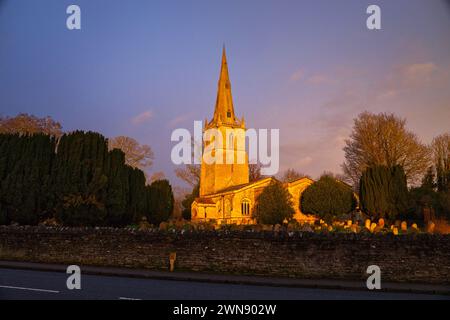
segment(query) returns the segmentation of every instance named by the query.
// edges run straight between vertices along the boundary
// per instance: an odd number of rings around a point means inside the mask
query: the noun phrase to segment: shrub
[[[302,194],[300,204],[302,212],[315,215],[324,220],[329,222],[346,214],[354,210],[356,206],[356,201],[351,187],[336,179],[326,175],[321,177],[318,181],[309,186]]]
[[[258,223],[274,225],[275,224],[280,224],[284,222],[284,220],[289,220],[293,217],[294,211],[292,207],[292,201],[290,193],[283,186],[280,182],[274,182],[264,189],[257,199],[257,203],[255,213],[255,217]]]

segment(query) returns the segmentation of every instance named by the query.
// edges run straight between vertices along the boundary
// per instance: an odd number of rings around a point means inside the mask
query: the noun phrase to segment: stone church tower
[[[254,214],[257,204],[257,200],[262,191],[272,183],[279,182],[275,177],[268,177],[255,181],[249,182],[249,171],[248,158],[245,146],[245,121],[236,117],[234,110],[225,49],[223,49],[222,60],[214,115],[211,121],[206,120],[202,132],[207,135],[204,140],[204,152],[208,155],[210,150],[212,156],[215,160],[222,155],[222,163],[210,162],[208,158],[202,157],[200,180],[200,195],[193,202],[191,206],[191,219],[195,222],[211,222],[219,224],[250,224],[257,223]],[[307,177],[283,184],[292,196],[295,213],[294,218],[298,221],[314,221],[316,217],[303,214],[300,210],[300,201],[301,193],[314,182]],[[217,144],[215,140],[222,140],[223,144]],[[213,138],[207,137],[214,130]]]
[[[235,114],[234,109],[231,90],[231,85],[229,77],[225,48],[223,50],[220,75],[218,85],[218,89],[214,115],[211,121],[205,121],[204,132],[209,129],[213,128],[219,131],[222,138],[222,148],[215,148],[213,153],[218,153],[223,155],[223,159],[222,163],[207,164],[202,157],[201,167],[200,190],[200,196],[209,195],[236,186],[245,184],[249,182],[249,175],[248,158],[245,148],[245,123],[244,118],[238,119]],[[227,153],[233,156],[233,161],[227,161],[226,156]],[[243,163],[238,163],[237,159],[244,159]]]

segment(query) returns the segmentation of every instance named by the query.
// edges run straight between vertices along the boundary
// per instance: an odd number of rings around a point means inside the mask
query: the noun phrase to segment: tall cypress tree
[[[410,207],[409,190],[408,192],[406,174],[401,166],[395,166],[390,170],[391,176],[391,183],[387,186],[389,186],[388,193],[390,196],[390,212],[396,216],[400,214],[406,214],[406,212]]]
[[[168,180],[158,180],[153,182],[147,190],[147,199],[149,211],[148,210],[147,217],[148,221],[154,224],[158,224],[164,221],[168,220],[173,211],[174,205],[174,198],[171,186]]]
[[[43,134],[21,136],[17,135],[2,135],[2,156],[0,160],[0,173],[2,177],[0,200],[3,213],[1,214],[3,222],[17,222],[21,224],[35,224],[51,215],[51,209],[48,202],[49,188],[49,181],[52,162],[54,158],[54,151],[56,142],[54,138]]]
[[[107,192],[106,188],[108,180],[106,167],[108,154],[106,139],[98,133],[90,132],[86,133],[77,131],[63,136],[62,135],[57,151],[53,173],[56,210],[58,219],[68,225],[78,226],[79,225],[86,226],[100,225],[104,223],[106,214],[105,201]]]
[[[119,226],[129,223],[126,214],[129,193],[128,174],[126,166],[124,165],[125,161],[125,155],[121,150],[115,149],[109,153],[109,158],[108,162],[109,168],[108,176],[107,199],[106,198],[107,216],[106,221],[108,225]]]
[[[408,191],[406,181],[406,177],[403,168],[399,166],[395,166],[391,168],[384,166],[374,166],[366,169],[363,174],[360,181],[360,199],[363,211],[375,218],[387,218],[392,220],[399,214],[405,213],[408,208]]]
[[[126,166],[128,174],[129,191],[128,195],[127,208],[127,221],[139,222],[141,219],[150,209],[147,202],[147,195],[146,190],[149,189],[145,186],[146,180],[144,173],[140,170],[129,166]]]
[[[11,151],[10,152],[11,144],[11,140],[16,136],[10,135],[0,134],[0,224],[4,224],[8,223],[7,212],[7,207],[6,202],[7,192],[5,180],[9,171],[9,159]]]
[[[157,220],[166,219],[173,209],[173,196],[171,188],[167,181],[155,185],[152,192],[150,187],[145,185],[146,179],[142,171],[126,165],[123,152],[119,150],[108,151],[107,141],[101,134],[91,132],[77,131],[63,135],[57,143],[54,137],[38,134],[32,136],[12,134],[0,135],[0,224],[15,222],[22,224],[35,224],[47,218],[55,216],[63,224],[71,226],[88,226],[105,225],[120,226],[139,221],[141,217],[153,212]]]

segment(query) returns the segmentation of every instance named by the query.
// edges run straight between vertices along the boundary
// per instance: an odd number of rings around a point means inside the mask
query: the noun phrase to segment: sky
[[[171,132],[178,127],[193,130],[193,120],[211,119],[214,109],[223,43],[226,47],[236,115],[245,117],[248,128],[280,128],[280,171],[291,168],[317,178],[324,170],[339,173],[344,157],[342,149],[351,131],[353,119],[361,112],[391,112],[407,120],[407,127],[416,133],[424,143],[430,143],[433,137],[450,130],[450,0],[411,0],[379,1],[349,0],[345,1],[229,0],[225,1],[205,0],[124,1],[118,0],[0,0],[0,115],[11,116],[21,113],[50,116],[61,123],[65,132],[77,129],[98,131],[107,137],[128,136],[152,147],[156,158],[150,172],[163,171],[173,185],[184,185],[175,175],[170,153],[174,144],[170,140]],[[66,26],[66,9],[71,3],[81,7],[81,30],[68,30]],[[367,6],[375,4],[381,8],[381,30],[367,30]]]

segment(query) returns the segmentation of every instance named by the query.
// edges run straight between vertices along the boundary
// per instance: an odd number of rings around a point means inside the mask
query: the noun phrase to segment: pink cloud
[[[153,112],[150,110],[146,110],[148,111],[143,112],[132,119],[132,123],[135,125],[140,125],[148,121],[153,117]]]
[[[190,114],[184,114],[186,115],[181,115],[176,117],[173,119],[169,121],[169,127],[173,127],[177,126],[182,123],[189,119],[190,118]]]
[[[290,80],[295,82],[300,80],[303,79],[305,73],[303,69],[300,69],[298,70],[291,75]]]
[[[307,82],[311,84],[317,85],[327,83],[325,82],[329,82],[329,78],[327,76],[319,74],[317,74],[308,78]]]

